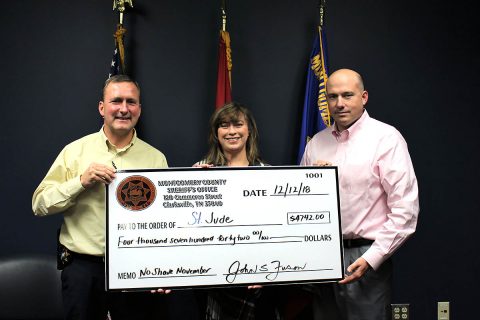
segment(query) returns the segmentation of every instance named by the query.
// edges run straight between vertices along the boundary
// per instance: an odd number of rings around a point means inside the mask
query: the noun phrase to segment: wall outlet
[[[392,310],[392,320],[408,320],[410,319],[409,314],[409,304],[391,304]]]
[[[438,302],[438,308],[437,306],[438,312],[438,320],[450,320],[450,309],[449,302]]]

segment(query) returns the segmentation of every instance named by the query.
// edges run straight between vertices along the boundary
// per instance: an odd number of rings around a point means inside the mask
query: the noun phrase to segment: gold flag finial
[[[222,24],[222,31],[226,31],[226,26],[227,18],[225,4],[225,0],[222,0],[221,2],[221,6]]]
[[[123,13],[124,13],[126,8],[124,4],[128,4],[132,9],[133,7],[133,0],[113,0],[113,10],[117,9],[119,11],[120,15],[119,22],[121,26],[123,23]]]
[[[326,0],[319,0],[319,15],[320,19],[319,24],[320,28],[323,28],[324,24],[324,20],[326,4]]]

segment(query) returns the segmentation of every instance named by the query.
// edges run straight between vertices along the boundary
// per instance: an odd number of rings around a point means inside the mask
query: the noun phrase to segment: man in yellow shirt
[[[64,218],[59,237],[63,265],[62,284],[65,319],[106,320],[108,310],[113,319],[151,319],[159,309],[158,301],[161,297],[147,293],[105,293],[104,261],[105,247],[105,188],[115,177],[116,168],[129,169],[164,168],[168,166],[165,157],[160,151],[138,138],[134,128],[141,114],[140,89],[137,83],[127,76],[120,75],[109,78],[106,82],[103,91],[103,99],[99,102],[98,109],[105,122],[100,131],[86,136],[67,145],[60,153],[43,180],[34,192],[32,200],[32,208],[36,216],[45,216],[62,212]]]

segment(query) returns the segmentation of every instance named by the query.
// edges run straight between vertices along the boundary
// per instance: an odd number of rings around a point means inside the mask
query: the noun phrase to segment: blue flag
[[[328,67],[326,39],[325,34],[323,29],[319,27],[318,32],[315,37],[309,63],[306,86],[303,110],[302,123],[297,163],[300,163],[307,143],[316,133],[331,125],[331,120],[328,108],[326,96],[326,83],[328,76]]]

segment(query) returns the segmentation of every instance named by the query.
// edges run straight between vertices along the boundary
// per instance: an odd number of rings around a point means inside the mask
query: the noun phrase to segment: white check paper
[[[341,238],[337,171],[337,167],[269,167],[221,168],[189,168],[119,171],[116,178],[107,188],[107,229],[106,260],[107,290],[139,290],[155,288],[179,288],[257,284],[272,284],[335,281],[343,278],[343,256]]]

